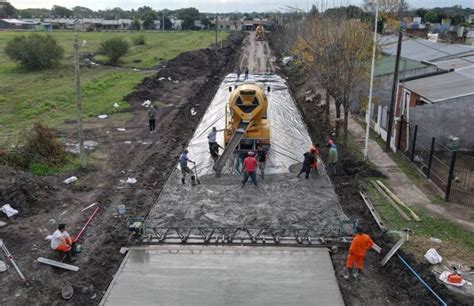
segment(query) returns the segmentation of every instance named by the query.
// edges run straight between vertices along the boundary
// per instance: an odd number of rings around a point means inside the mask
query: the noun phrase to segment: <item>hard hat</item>
[[[249,156],[253,156],[254,154],[254,152],[253,151],[249,151],[248,154]]]

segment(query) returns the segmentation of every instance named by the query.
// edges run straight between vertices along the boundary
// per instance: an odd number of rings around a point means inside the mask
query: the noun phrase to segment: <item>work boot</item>
[[[185,179],[183,178],[182,177],[181,181],[184,186],[185,183]]]
[[[192,186],[196,186],[197,185],[195,179],[195,177],[193,176],[191,176],[191,182]]]
[[[351,271],[349,271],[353,269],[346,268],[345,272],[343,278],[344,276],[344,279],[348,280],[350,277]]]
[[[355,268],[353,270],[353,277],[356,278],[358,277],[358,270],[359,269]]]

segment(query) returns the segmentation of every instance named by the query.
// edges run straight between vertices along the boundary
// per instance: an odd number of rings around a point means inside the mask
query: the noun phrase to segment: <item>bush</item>
[[[110,63],[117,63],[119,59],[127,53],[129,49],[129,44],[125,39],[118,37],[114,38],[112,38],[101,42],[98,52],[100,54],[102,54],[108,57]]]
[[[137,46],[138,45],[145,45],[146,43],[146,37],[144,35],[140,35],[138,36],[133,38],[132,40],[133,44]]]
[[[21,66],[28,70],[39,70],[53,67],[59,64],[63,58],[64,54],[64,49],[58,44],[57,40],[50,35],[42,35],[34,33],[28,36],[15,36],[12,40],[8,41],[4,50],[8,57],[12,60],[16,62]]]

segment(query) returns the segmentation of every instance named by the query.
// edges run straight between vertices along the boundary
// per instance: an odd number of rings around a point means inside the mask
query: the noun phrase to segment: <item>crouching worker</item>
[[[57,229],[53,234],[51,240],[51,248],[54,250],[59,251],[65,253],[65,254],[70,261],[72,258],[72,248],[75,241],[73,237],[71,237],[65,229],[66,229],[66,224],[59,224]]]
[[[188,166],[188,162],[195,164],[195,162],[194,162],[188,158],[187,153],[188,155],[188,151],[189,150],[185,149],[179,158],[179,162],[181,169],[182,174],[182,178],[181,180],[182,184],[185,184],[185,178],[187,173],[191,175],[191,178],[192,186],[194,186],[196,185],[195,180],[195,175],[194,177],[193,172]]]
[[[343,277],[348,280],[352,271],[353,278],[357,278],[358,274],[358,270],[362,271],[363,265],[363,261],[367,250],[372,248],[378,253],[380,254],[381,248],[373,242],[369,235],[365,234],[361,226],[357,226],[356,233],[353,238],[351,245],[349,249],[349,253],[346,262],[346,273]]]

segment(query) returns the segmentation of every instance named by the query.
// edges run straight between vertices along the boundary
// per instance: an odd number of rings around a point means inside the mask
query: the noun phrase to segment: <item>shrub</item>
[[[50,35],[42,35],[34,33],[28,36],[15,36],[12,40],[8,41],[4,50],[8,57],[12,60],[16,62],[21,66],[28,70],[39,70],[53,67],[59,64],[63,58],[64,54],[64,49],[58,44],[57,40]]]
[[[138,45],[145,45],[146,43],[146,37],[144,35],[140,35],[138,36],[133,38],[132,40],[133,44],[137,46]]]
[[[114,38],[113,38],[102,41],[99,47],[98,53],[102,54],[108,57],[110,63],[117,63],[119,59],[127,53],[129,48],[129,44],[125,39],[118,37]]]

